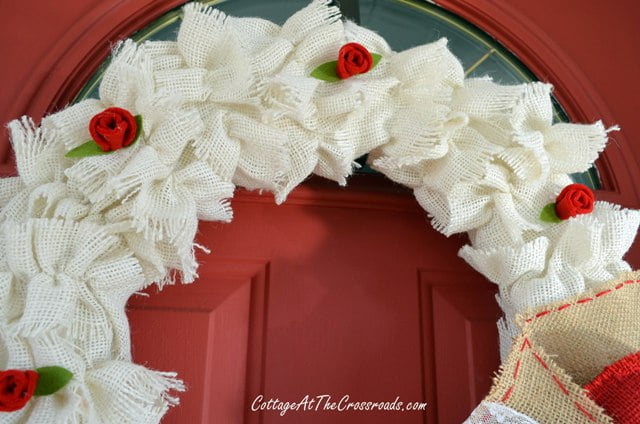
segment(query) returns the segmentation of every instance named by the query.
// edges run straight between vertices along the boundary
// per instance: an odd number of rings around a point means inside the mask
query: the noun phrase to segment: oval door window
[[[490,76],[493,80],[502,84],[515,84],[536,81],[536,76],[516,57],[493,38],[469,22],[433,4],[421,1],[407,0],[343,0],[343,9],[350,10],[359,16],[360,24],[377,32],[384,37],[394,50],[399,51],[446,37],[449,41],[449,48],[461,61],[467,77]],[[266,1],[244,0],[212,0],[202,2],[208,5],[213,5],[229,15],[261,17],[280,24],[288,17],[308,4],[308,0],[274,0]],[[165,14],[146,27],[131,36],[134,40],[174,40],[180,23],[180,8]],[[75,101],[98,96],[98,86],[107,63],[105,62],[75,98]],[[601,187],[596,167],[584,173],[573,175],[574,180],[596,189]],[[567,115],[558,102],[554,99],[554,118],[556,122],[568,121]],[[374,173],[366,165],[357,172],[366,173]],[[364,158],[359,161],[364,165]]]

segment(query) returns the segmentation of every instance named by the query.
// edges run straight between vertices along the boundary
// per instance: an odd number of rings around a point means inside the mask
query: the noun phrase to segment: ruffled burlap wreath
[[[446,39],[394,53],[378,34],[343,19],[328,0],[315,0],[280,26],[262,19],[233,17],[195,3],[184,7],[184,19],[176,40],[118,44],[100,86],[100,98],[85,100],[44,118],[38,127],[27,117],[9,123],[19,176],[0,180],[0,369],[31,369],[55,364],[73,372],[73,379],[54,395],[33,397],[21,410],[0,413],[1,423],[156,423],[177,400],[170,392],[184,387],[174,374],[157,372],[131,362],[129,330],[124,308],[129,296],[151,284],[192,283],[197,277],[194,238],[199,220],[232,221],[229,200],[236,186],[274,192],[278,203],[284,202],[289,192],[312,173],[345,184],[361,156],[368,153],[370,167],[411,188],[437,230],[446,235],[468,231],[471,242],[459,255],[500,288],[499,301],[506,314],[499,324],[505,373],[513,373],[511,347],[529,341],[528,364],[549,348],[515,323],[516,315],[602,286],[632,269],[622,258],[635,238],[640,213],[604,202],[596,202],[592,211],[556,223],[540,220],[541,210],[572,182],[568,174],[586,171],[606,146],[608,130],[599,122],[590,125],[552,124],[551,86],[542,82],[505,87],[485,78],[465,79],[461,63],[448,51]],[[88,127],[93,117],[114,106],[141,117],[138,140],[127,147],[94,156],[67,158],[67,154],[93,138]],[[310,76],[316,68],[337,58],[342,46],[354,42],[381,57],[375,67],[333,83]],[[503,377],[474,415],[518,409],[519,389],[506,398]],[[557,366],[578,374],[570,365],[576,353],[563,350]],[[511,414],[514,423],[534,422],[527,408]],[[519,381],[536,380],[522,364]],[[595,417],[602,411],[585,402],[579,405]]]

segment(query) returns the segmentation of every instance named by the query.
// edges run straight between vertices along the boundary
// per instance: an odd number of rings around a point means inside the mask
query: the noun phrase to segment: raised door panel
[[[148,298],[136,298],[130,305],[134,358],[156,369],[176,369],[190,386],[180,407],[168,414],[167,422],[276,423],[417,423],[459,423],[490,386],[490,378],[498,364],[495,287],[484,281],[456,256],[464,238],[447,239],[430,228],[424,214],[409,194],[369,193],[356,186],[351,189],[318,189],[307,185],[296,190],[285,205],[276,206],[271,198],[241,191],[234,200],[235,218],[233,224],[201,223],[198,242],[212,248],[213,254],[200,256],[200,278],[193,285],[170,287]],[[323,409],[312,411],[252,411],[253,400],[262,393],[264,400],[300,401],[305,396],[329,395],[335,403],[347,394],[351,401],[428,402],[426,411],[333,411]]]
[[[501,314],[495,298],[495,287],[486,282],[481,276],[453,271],[422,270],[419,275],[425,361],[424,374],[427,395],[437,407],[430,417],[432,423],[460,423],[467,417],[469,412],[483,399],[491,386],[493,371],[497,371],[499,364],[499,353],[496,338],[496,323]]]
[[[201,267],[199,282],[188,286],[169,286],[159,292],[156,288],[148,289],[146,295],[132,297],[128,305],[128,313],[131,323],[134,361],[159,370],[176,370],[187,386],[188,391],[180,396],[180,407],[170,409],[163,423],[243,423],[245,412],[245,397],[249,391],[259,391],[247,370],[248,365],[260,367],[263,335],[264,295],[267,283],[268,265],[265,261],[230,260],[223,258],[214,258],[207,267]],[[249,368],[249,372],[260,376],[260,369]]]

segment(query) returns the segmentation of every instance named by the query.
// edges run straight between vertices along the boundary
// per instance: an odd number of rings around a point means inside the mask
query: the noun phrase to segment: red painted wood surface
[[[179,371],[189,387],[180,407],[170,411],[166,423],[298,423],[331,422],[458,423],[487,390],[497,360],[495,320],[497,313],[491,286],[455,256],[465,238],[446,239],[429,228],[424,215],[410,195],[375,179],[361,178],[346,190],[313,181],[296,190],[284,206],[274,206],[272,199],[240,191],[233,202],[236,218],[231,225],[202,223],[199,242],[214,249],[212,255],[202,257],[201,279],[193,286],[171,287],[148,298],[136,298],[129,304],[135,359],[153,368]],[[480,26],[506,44],[543,79],[554,83],[557,95],[573,119],[583,123],[603,117],[607,124],[619,123],[622,127],[599,163],[605,186],[597,195],[629,207],[639,207],[640,147],[640,121],[636,119],[640,66],[637,3],[627,0],[614,2],[530,0],[440,0],[441,4]],[[0,88],[0,120],[5,122],[26,113],[36,118],[65,106],[107,55],[109,46],[179,4],[181,0],[65,0],[34,2],[0,1],[0,15],[6,19],[0,29]],[[283,418],[273,412],[253,413],[248,406],[258,393],[294,402],[306,394],[350,395],[353,400],[384,401],[400,396],[402,401],[428,401],[427,413],[384,413],[288,412]],[[14,170],[5,133],[0,139],[0,172],[7,174]],[[640,249],[634,247],[629,257],[635,265],[640,264]]]
[[[346,191],[311,183],[300,189],[282,206],[276,206],[271,198],[241,191],[233,202],[235,217],[233,224],[201,223],[199,241],[213,247],[213,254],[201,256],[203,265],[199,281],[191,287],[170,287],[150,297],[143,297],[130,301],[135,360],[158,367],[178,370],[191,385],[181,407],[169,412],[167,423],[221,422],[274,423],[460,423],[487,392],[498,363],[496,321],[500,314],[494,300],[495,288],[458,259],[455,253],[465,238],[447,239],[432,230],[410,193],[372,192],[366,177]],[[428,402],[426,412],[288,412],[283,418],[276,412],[251,412],[251,404],[258,394],[284,401],[299,401],[307,394],[313,397],[326,394],[337,400],[348,394],[353,401],[381,401]]]

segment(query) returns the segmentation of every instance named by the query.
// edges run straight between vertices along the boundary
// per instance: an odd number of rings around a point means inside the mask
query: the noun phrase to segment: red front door
[[[498,363],[495,323],[498,313],[493,296],[493,287],[455,255],[465,238],[447,239],[430,229],[425,215],[408,193],[390,193],[352,182],[348,189],[307,185],[295,191],[285,205],[275,206],[271,198],[240,191],[234,200],[235,219],[233,224],[201,223],[199,242],[213,249],[212,255],[201,255],[200,279],[191,286],[172,286],[150,297],[137,297],[129,303],[135,360],[157,369],[178,371],[189,387],[180,406],[168,412],[166,423],[388,423],[419,422],[460,423],[487,390]],[[639,15],[632,5],[592,1],[580,2],[580,15],[572,2],[489,1],[438,1],[499,37],[544,78],[554,83],[572,118],[586,123],[604,115],[608,124],[619,123],[624,130],[607,149],[600,173],[608,182],[598,196],[631,207],[638,207],[637,175],[640,144],[631,142],[640,131],[640,121],[635,118],[635,90],[625,89],[638,71],[636,44],[629,41]],[[39,2],[0,2],[4,25],[0,28],[2,56],[7,64],[0,71],[4,96],[0,101],[2,123],[26,113],[36,119],[67,104],[103,60],[112,42],[133,32],[185,0],[128,0],[119,2],[90,0],[43,1]],[[327,394],[336,401],[346,394],[354,401],[428,402],[426,412],[288,412],[282,418],[277,411],[251,412],[253,401],[261,393],[266,401],[272,398],[292,402]],[[0,135],[0,174],[14,171],[6,132]],[[640,250],[635,246],[628,258],[638,265]],[[575,68],[585,73],[588,84],[576,77]]]
[[[494,297],[495,289],[456,256],[464,237],[448,239],[431,229],[426,216],[409,193],[373,192],[357,182],[347,189],[308,184],[295,191],[283,206],[275,205],[272,197],[240,191],[233,202],[235,217],[232,224],[201,223],[198,242],[213,249],[211,255],[201,255],[200,279],[190,286],[172,286],[150,297],[137,297],[129,303],[135,361],[157,369],[177,370],[189,387],[179,407],[168,412],[166,423],[461,423],[489,389],[492,375],[499,365],[496,323],[499,313]],[[340,411],[328,409],[334,401],[338,409],[347,405],[346,394],[351,402],[427,402],[426,411]],[[305,411],[260,410],[261,401],[298,402],[317,398]],[[377,181],[377,176],[358,177]]]

